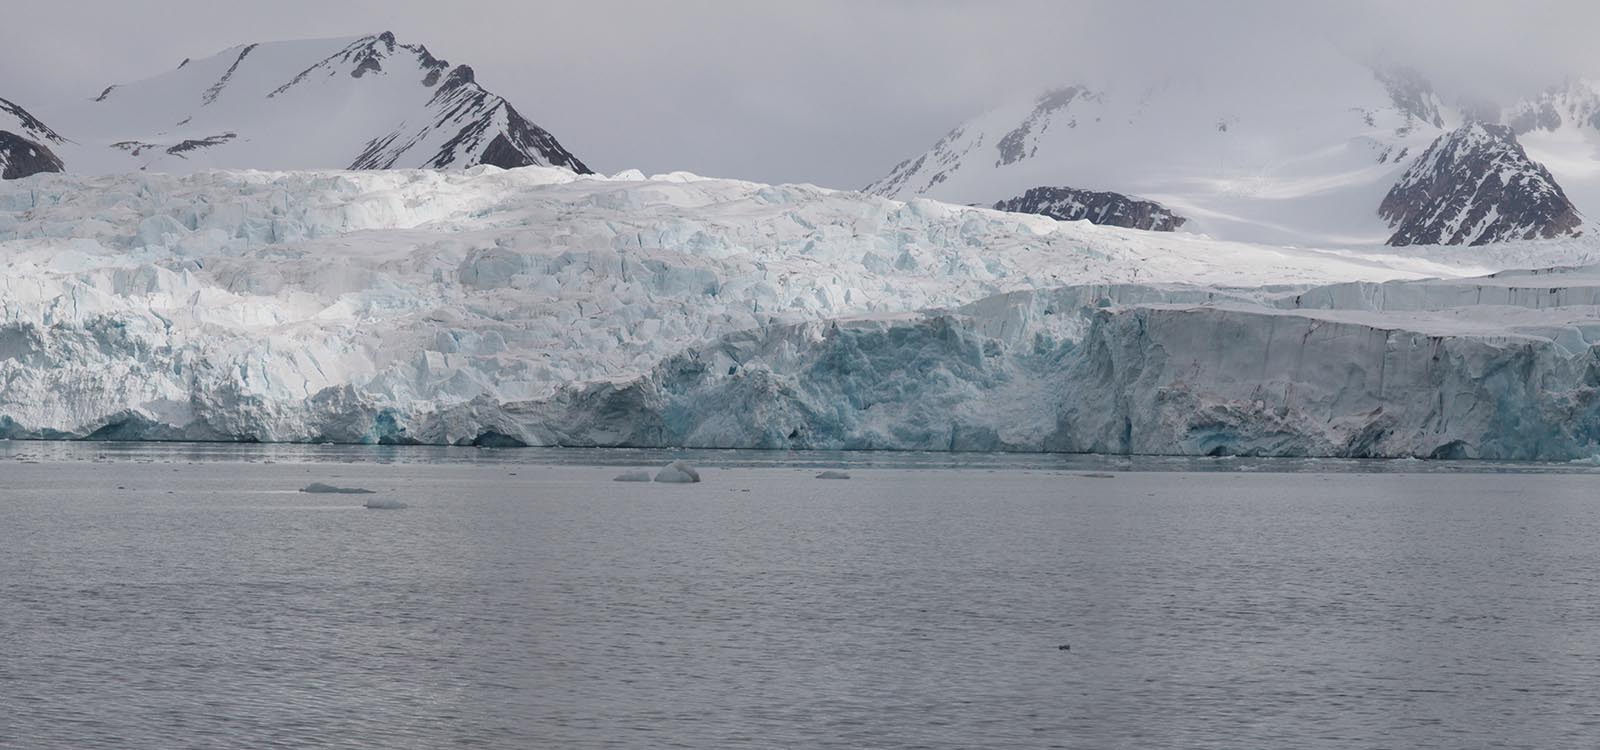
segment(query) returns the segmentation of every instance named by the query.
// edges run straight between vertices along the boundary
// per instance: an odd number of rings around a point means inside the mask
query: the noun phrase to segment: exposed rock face
[[[1600,96],[1589,82],[1576,80],[1561,86],[1553,87],[1542,92],[1536,97],[1522,101],[1511,107],[1505,113],[1504,120],[1516,134],[1521,135],[1537,130],[1556,131],[1566,123],[1579,127],[1600,129]]]
[[[1024,195],[997,202],[993,207],[1003,211],[1038,214],[1065,221],[1086,220],[1096,224],[1154,231],[1174,231],[1188,220],[1156,202],[1137,199],[1116,192],[1083,190],[1067,187],[1037,187],[1028,190]]]
[[[64,142],[62,138],[47,126],[18,105],[0,98],[0,179],[17,179],[43,172],[59,172],[63,170],[63,162],[46,144]]]
[[[413,147],[431,142],[441,133],[448,136],[421,166],[431,168],[485,164],[506,168],[540,165],[564,167],[580,174],[589,174],[593,171],[562,146],[549,132],[525,119],[504,99],[479,87],[471,66],[459,65],[449,72],[428,104],[429,116],[423,128],[409,128],[407,124],[369,142],[366,148],[348,168],[355,169],[392,168]]]
[[[48,148],[39,143],[25,139],[9,131],[0,131],[0,179],[17,179],[43,172],[59,172],[63,170],[63,164]]]
[[[361,169],[555,166],[586,174],[592,170],[499,96],[482,88],[468,65],[452,65],[419,44],[401,43],[390,31],[358,37],[240,45],[151,78],[106,88],[95,98],[61,103],[48,113],[50,122],[71,135],[71,141],[59,138],[12,104],[0,111],[0,129],[31,143],[8,156],[11,174],[58,167],[65,160],[73,170],[86,173],[155,172],[186,173],[202,169]]]
[[[1529,158],[1509,126],[1474,122],[1441,136],[1412,164],[1380,204],[1379,213],[1395,231],[1386,244],[1397,246],[1419,244],[1477,245],[1512,240],[1580,235],[1583,219],[1547,169]]]
[[[1012,164],[1035,155],[1038,147],[1037,138],[1049,124],[1051,115],[1066,108],[1078,97],[1090,94],[1082,87],[1074,86],[1050,91],[1040,96],[1033,111],[1022,123],[999,139],[996,145],[999,155],[995,167]]]
[[[1443,123],[1438,99],[1429,82],[1414,70],[1400,68],[1396,69],[1379,69],[1374,71],[1375,76],[1385,87],[1395,108],[1407,117],[1407,124],[1401,127],[1408,130],[1418,122],[1437,128],[1442,127]]]

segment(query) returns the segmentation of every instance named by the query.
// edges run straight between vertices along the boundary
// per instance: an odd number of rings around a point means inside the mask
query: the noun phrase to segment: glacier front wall
[[[1127,453],[1576,458],[1597,453],[1594,364],[1600,272],[1579,267],[1476,278],[1453,257],[1251,246],[800,186],[771,186],[682,175],[582,177],[565,170],[475,168],[464,172],[139,174],[102,177],[39,175],[0,186],[0,437],[457,444],[1060,451]],[[1593,245],[1571,242],[1476,250],[1474,264],[1497,256],[1540,265],[1592,257]]]
[[[1428,316],[1399,320],[1382,303],[1421,311],[1462,291],[1387,284],[1328,287],[1259,303],[1242,296],[1200,289],[1097,285],[1001,295],[955,309],[900,316],[809,322],[740,331],[669,357],[640,378],[568,385],[546,399],[502,402],[485,397],[441,408],[384,399],[346,386],[327,388],[302,401],[270,403],[246,394],[231,377],[201,377],[187,382],[207,384],[186,393],[140,372],[144,367],[180,372],[206,363],[164,359],[170,350],[109,320],[45,330],[24,323],[0,327],[0,374],[8,385],[0,435],[17,438],[273,440],[446,444],[1039,451],[1150,454],[1541,459],[1574,459],[1600,452],[1600,360],[1588,342],[1600,327],[1587,321],[1484,331]],[[1501,318],[1532,310],[1570,289],[1505,291],[1528,306],[1500,306]],[[1326,310],[1294,306],[1343,297],[1369,304],[1372,310]]]

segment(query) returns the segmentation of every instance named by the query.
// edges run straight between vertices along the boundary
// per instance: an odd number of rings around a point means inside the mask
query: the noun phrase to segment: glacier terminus
[[[434,444],[1049,451],[1182,454],[1573,459],[1596,453],[1600,273],[1589,238],[1492,244],[1470,255],[1437,246],[1310,249],[1223,241],[798,185],[769,185],[684,174],[589,176],[556,167],[476,167],[461,171],[213,172],[95,176],[48,174],[0,183],[3,322],[0,326],[0,434],[7,437]]]

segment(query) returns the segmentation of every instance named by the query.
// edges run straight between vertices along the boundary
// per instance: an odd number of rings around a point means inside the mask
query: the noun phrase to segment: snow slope
[[[903,162],[865,190],[889,197],[925,196],[957,203],[990,205],[1041,186],[1110,191],[1157,202],[1190,220],[1183,230],[1246,241],[1306,244],[1368,245],[1380,243],[1390,234],[1375,209],[1410,159],[1424,150],[1448,122],[1432,89],[1414,74],[1376,71],[1331,49],[1308,48],[1303,55],[1262,67],[1257,60],[1240,67],[1204,67],[1160,80],[1127,79],[1078,84],[1017,101],[959,125],[927,152]]]
[[[1529,159],[1509,126],[1472,122],[1440,137],[1407,169],[1379,206],[1379,213],[1397,229],[1387,244],[1482,244],[1518,239],[1539,239],[1582,234],[1584,220],[1545,167]]]
[[[363,37],[290,41],[242,45],[203,59],[186,60],[174,70],[146,79],[109,87],[97,96],[38,109],[37,115],[69,140],[56,149],[68,171],[93,174],[141,170],[180,173],[216,168],[354,168],[503,166],[548,165],[590,171],[547,132],[525,119],[510,103],[478,86],[470,66],[448,64],[420,45],[402,43],[388,32]]]
[[[1370,66],[1335,50],[1310,45],[1302,52],[1263,66],[1258,59],[1228,62],[1196,61],[1194,69],[1163,79],[1126,78],[1076,84],[1020,99],[961,124],[923,153],[906,160],[864,190],[889,197],[923,196],[963,204],[994,205],[1038,188],[1106,191],[1155,202],[1188,220],[1180,230],[1251,242],[1359,247],[1383,242],[1396,230],[1378,211],[1388,192],[1405,182],[1452,180],[1476,185],[1491,181],[1500,163],[1490,158],[1469,162],[1483,171],[1469,175],[1416,175],[1430,146],[1440,151],[1478,116],[1511,125],[1510,149],[1535,161],[1522,178],[1482,195],[1446,196],[1413,212],[1433,215],[1547,214],[1525,209],[1564,187],[1577,209],[1600,212],[1600,97],[1593,82],[1573,81],[1498,110],[1448,104],[1415,72]],[[1489,242],[1529,233],[1545,236],[1577,231],[1564,216],[1547,225],[1487,233]],[[1431,241],[1470,243],[1480,236],[1454,237],[1430,231]]]
[[[0,433],[6,436],[305,441],[1060,450],[1408,455],[1577,456],[1593,449],[1586,393],[1596,273],[1468,279],[1510,265],[1595,264],[1598,245],[1585,239],[1492,246],[1470,256],[1434,248],[1313,250],[1226,242],[795,185],[775,186],[681,175],[581,176],[563,169],[478,167],[467,171],[295,172],[36,176],[0,186]],[[1559,436],[1534,441],[1536,430],[1560,423]],[[1443,419],[1427,416],[1446,397]]]

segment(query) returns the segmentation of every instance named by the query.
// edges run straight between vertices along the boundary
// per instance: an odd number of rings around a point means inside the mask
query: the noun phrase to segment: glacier
[[[558,168],[453,170],[226,172],[89,176],[46,173],[0,184],[0,437],[21,438],[334,442],[343,443],[1053,451],[1150,454],[1572,459],[1600,453],[1595,341],[1600,313],[1600,244],[1583,238],[1460,248],[1299,248],[1153,233],[802,185],[772,185],[678,174],[581,175]]]

